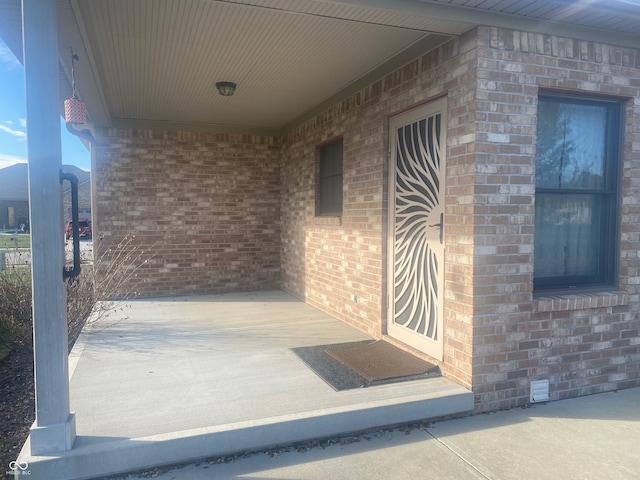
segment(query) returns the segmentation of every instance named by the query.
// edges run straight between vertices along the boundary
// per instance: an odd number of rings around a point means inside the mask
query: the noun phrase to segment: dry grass
[[[0,343],[6,351],[17,350],[32,350],[32,306],[31,271],[28,265],[9,266],[6,270],[0,272]],[[70,350],[97,302],[97,296],[95,286],[95,278],[93,265],[83,265],[80,276],[67,282],[67,315],[69,338],[69,348]]]
[[[31,271],[29,265],[22,264],[9,267],[0,273],[0,465],[7,465],[16,458],[27,437],[35,415],[32,340]],[[97,319],[113,310],[122,308],[127,300],[136,296],[136,277],[139,266],[144,265],[143,257],[149,254],[133,244],[134,237],[127,237],[115,248],[109,250],[96,262],[102,266],[98,277],[96,266],[90,263],[83,264],[80,276],[67,282],[67,300],[69,343],[70,350],[88,318]],[[116,302],[102,302],[101,299],[112,299],[116,297],[120,300]]]
[[[147,261],[148,253],[135,243],[135,236],[127,236],[114,248],[109,249],[92,263],[83,263],[80,276],[67,281],[67,311],[70,349],[90,315],[92,321],[100,319],[111,311],[122,308],[126,301],[137,296],[137,272]],[[23,349],[31,349],[32,339],[31,272],[28,265],[14,265],[0,272],[0,345],[4,346],[4,350]]]
[[[32,340],[31,279],[31,272],[28,266],[19,265],[10,267],[0,272],[0,343],[5,350],[20,349],[30,349]]]
[[[148,246],[141,244],[135,235],[127,235],[116,245],[108,248],[94,260],[96,272],[95,279],[96,299],[102,300],[121,301],[125,301],[139,296],[138,288],[140,284],[138,273],[153,257],[154,245]],[[96,242],[98,246],[102,239],[97,239]],[[102,312],[94,312],[94,316],[98,314]]]

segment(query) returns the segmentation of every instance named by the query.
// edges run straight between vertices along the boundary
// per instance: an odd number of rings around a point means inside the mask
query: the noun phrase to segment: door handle
[[[73,174],[69,173],[65,173],[60,170],[60,180],[61,184],[65,180],[69,181],[71,185],[72,226],[73,252],[73,267],[71,268],[65,266],[63,272],[63,278],[73,278],[79,275],[81,270],[80,261],[79,228],[78,186],[78,178]]]
[[[439,229],[439,238],[441,245],[443,242],[443,218],[444,214],[442,213],[440,213],[440,222],[436,224],[430,225],[428,226],[431,227],[438,227]]]

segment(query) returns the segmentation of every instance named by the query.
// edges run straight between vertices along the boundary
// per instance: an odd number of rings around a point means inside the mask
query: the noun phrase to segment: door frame
[[[441,179],[439,195],[439,204],[444,212],[445,205],[447,138],[447,112],[448,100],[445,96],[401,112],[389,118],[388,127],[389,154],[387,159],[388,173],[388,204],[387,227],[387,335],[408,345],[438,360],[443,361],[444,339],[444,256],[445,243],[442,244],[442,256],[438,271],[438,278],[441,285],[437,303],[438,315],[436,319],[436,327],[438,334],[437,341],[394,325],[395,309],[395,245],[396,217],[395,212],[396,200],[396,163],[397,131],[398,127],[427,118],[438,113],[441,113],[441,126],[440,143],[445,162],[441,172]],[[444,240],[444,230],[446,223],[443,222],[441,235]],[[424,347],[425,339],[428,347]]]

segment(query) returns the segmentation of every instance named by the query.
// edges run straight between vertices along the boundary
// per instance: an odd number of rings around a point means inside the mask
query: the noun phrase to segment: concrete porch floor
[[[281,291],[137,300],[86,327],[70,355],[70,379],[71,409],[76,413],[77,435],[73,450],[56,456],[30,456],[28,440],[19,461],[28,462],[31,478],[56,479],[83,479],[154,466],[265,448],[272,446],[470,411],[473,407],[473,393],[444,378],[433,378],[337,392],[320,378],[292,352],[290,348],[367,340],[368,336]]]

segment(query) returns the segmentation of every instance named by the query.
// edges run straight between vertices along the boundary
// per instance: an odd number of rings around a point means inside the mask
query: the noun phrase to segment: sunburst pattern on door
[[[441,288],[439,270],[443,239],[443,209],[441,205],[441,171],[444,145],[441,145],[441,113],[423,119],[397,128],[395,164],[395,224],[394,247],[394,287],[395,301],[393,322],[419,335],[438,341],[441,334],[438,330]]]

